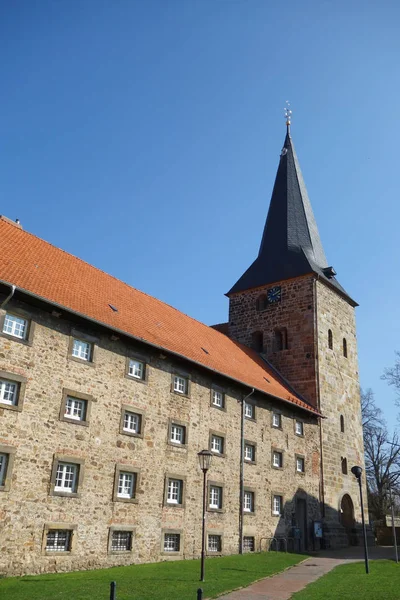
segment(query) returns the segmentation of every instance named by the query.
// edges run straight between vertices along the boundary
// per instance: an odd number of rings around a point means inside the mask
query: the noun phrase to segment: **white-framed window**
[[[173,382],[173,388],[174,392],[187,395],[188,393],[188,379],[184,377],[178,375],[174,375]]]
[[[73,464],[61,462],[59,462],[57,466],[55,485],[54,490],[59,492],[72,493],[76,492],[77,485],[78,471],[79,468],[77,464]]]
[[[66,399],[64,416],[70,419],[74,419],[80,421],[85,421],[86,417],[87,407],[87,401],[68,396]]]
[[[245,443],[244,450],[244,460],[250,462],[254,462],[255,460],[255,446],[251,444]]]
[[[246,552],[254,552],[255,548],[255,538],[252,536],[244,536],[243,539],[243,550]]]
[[[245,418],[252,419],[254,419],[255,415],[255,407],[253,404],[245,402],[245,406],[244,408],[245,414]]]
[[[167,504],[182,504],[182,499],[183,481],[181,480],[169,478],[168,480],[167,497]]]
[[[304,434],[304,425],[302,421],[295,420],[295,431],[296,435],[303,436]]]
[[[283,456],[282,452],[277,451],[273,451],[272,460],[273,467],[282,468],[283,464]]]
[[[0,487],[4,486],[6,477],[9,458],[9,455],[6,453],[0,453]]]
[[[211,451],[218,454],[223,454],[224,448],[224,438],[220,436],[213,434],[212,433],[211,440]]]
[[[174,533],[165,533],[164,536],[164,551],[167,552],[179,552],[180,548],[180,534]]]
[[[215,406],[219,408],[223,408],[224,406],[224,394],[220,391],[212,389],[212,402],[213,406]]]
[[[245,490],[244,492],[243,503],[243,508],[244,512],[254,512],[254,492]]]
[[[118,478],[118,484],[117,497],[120,498],[130,499],[134,498],[135,492],[135,473],[130,472],[126,472],[120,471]]]
[[[276,428],[281,428],[282,424],[282,419],[281,414],[277,413],[273,413],[272,418],[272,426]]]
[[[222,487],[213,485],[210,485],[209,492],[209,508],[212,509],[222,509],[222,491],[223,493]]]
[[[112,531],[111,538],[111,551],[122,552],[131,551],[132,547],[132,531]]]
[[[139,414],[128,411],[124,411],[123,424],[123,430],[130,433],[141,434],[141,415]]]
[[[51,552],[69,552],[71,548],[72,530],[52,529],[47,532],[46,543],[45,550]]]
[[[282,511],[282,500],[283,500],[281,495],[275,495],[273,496],[272,513],[275,515],[281,515]]]
[[[19,339],[26,339],[28,330],[28,320],[16,316],[8,313],[5,316],[3,328],[3,333],[10,335]]]
[[[18,384],[14,382],[6,380],[0,380],[0,402],[6,404],[14,406],[18,404]]]
[[[134,359],[130,359],[129,362],[128,373],[131,377],[142,380],[144,379],[145,371],[145,366],[144,362]]]
[[[74,338],[72,348],[72,356],[80,359],[86,361],[91,361],[92,353],[92,344],[76,338]]]
[[[303,457],[296,457],[296,471],[301,473],[305,472],[305,461]]]
[[[222,548],[222,542],[221,535],[209,534],[208,537],[208,551],[211,552],[221,552]]]
[[[185,444],[185,432],[186,428],[183,426],[172,423],[170,427],[170,442],[183,445]]]

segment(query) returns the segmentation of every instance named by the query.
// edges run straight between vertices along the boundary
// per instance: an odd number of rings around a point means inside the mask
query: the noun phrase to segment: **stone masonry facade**
[[[239,489],[241,401],[251,390],[229,380],[141,343],[116,336],[109,330],[67,317],[66,313],[14,299],[0,313],[0,324],[8,313],[27,319],[30,328],[27,340],[22,341],[10,335],[0,334],[0,379],[17,383],[20,390],[17,408],[0,401],[0,453],[8,457],[7,476],[0,490],[0,575],[16,575],[85,569],[199,556],[201,548],[202,473],[199,468],[197,452],[209,447],[212,434],[223,439],[223,452],[215,455],[208,475],[209,483],[222,489],[222,505],[207,512],[207,534],[217,536],[220,546],[210,554],[237,553],[239,541]],[[317,418],[295,406],[261,394],[254,394],[249,400],[255,411],[253,418],[245,419],[245,442],[254,448],[254,460],[244,462],[244,489],[252,493],[253,510],[244,514],[244,535],[257,551],[269,536],[291,535],[297,497],[307,501],[307,537],[311,545],[312,520],[320,518],[320,464],[319,427]],[[301,318],[308,332],[302,348],[299,337],[297,353],[312,353],[312,318],[307,311],[309,290],[301,291],[301,283],[288,282],[288,293],[302,296]],[[77,465],[79,475],[74,494],[57,493],[55,482],[59,462]],[[356,501],[349,475],[346,486],[334,473],[334,466],[327,457],[326,469],[328,476],[325,493],[329,501],[336,502],[339,490],[348,489]],[[324,408],[336,423],[339,404],[334,393],[336,375],[326,372]],[[117,493],[119,472],[133,473],[136,481],[134,499],[119,498]],[[65,417],[65,403],[71,395],[86,403],[87,410],[84,422]],[[46,541],[50,531],[70,531],[68,551],[48,551]],[[74,338],[91,344],[93,362],[84,361],[70,355]],[[131,435],[122,429],[124,410],[139,415],[141,420],[140,432]],[[359,412],[353,415],[343,396],[340,406],[348,424],[347,437],[359,426]],[[132,541],[128,550],[113,549],[110,541],[114,531],[129,533]],[[167,503],[168,480],[182,481],[181,495],[175,504]],[[126,372],[129,359],[139,360],[144,369],[143,378],[132,377]],[[323,426],[324,437],[339,455],[342,450],[339,437]],[[176,422],[185,432],[183,443],[171,442],[171,427]],[[179,535],[179,549],[165,551],[165,534]],[[303,390],[311,389],[313,359],[303,359],[307,367]],[[184,394],[174,392],[172,384],[175,374],[188,383]],[[356,386],[350,372],[343,367],[347,393],[353,394]],[[223,393],[225,407],[221,409],[212,404],[212,389]],[[282,497],[281,515],[272,514],[273,495]],[[281,453],[284,462],[278,469],[272,466],[273,450]],[[350,354],[356,360],[355,340],[348,333]],[[304,473],[296,469],[297,457],[304,459]],[[273,427],[273,413],[280,414],[280,427]],[[303,435],[296,435],[296,421],[303,423]],[[278,355],[274,363],[281,368]]]

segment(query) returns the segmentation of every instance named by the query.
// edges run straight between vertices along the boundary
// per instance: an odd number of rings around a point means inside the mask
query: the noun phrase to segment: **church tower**
[[[318,408],[323,417],[320,421],[320,498],[326,543],[331,546],[347,545],[354,537],[354,529],[361,521],[358,485],[350,470],[353,465],[364,466],[355,318],[356,303],[337,281],[335,271],[327,262],[290,133],[290,112],[287,111],[287,131],[281,154],[269,209],[257,258],[229,291],[229,335],[259,352],[307,402]]]

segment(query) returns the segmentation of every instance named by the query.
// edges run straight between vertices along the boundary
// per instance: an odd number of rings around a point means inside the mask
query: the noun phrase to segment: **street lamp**
[[[362,484],[361,480],[362,470],[361,466],[352,466],[351,471],[358,481],[360,490],[360,495],[361,511],[363,531],[364,543],[365,565],[366,574],[369,574],[369,565],[368,552],[367,541],[366,528],[365,524],[363,503]]]
[[[212,457],[212,453],[208,450],[201,450],[198,454],[200,468],[202,469],[203,473],[203,506],[202,529],[202,540],[201,563],[201,576],[200,581],[204,582],[205,566],[205,543],[206,539],[205,532],[206,507],[207,497],[206,481],[207,471],[210,469]]]

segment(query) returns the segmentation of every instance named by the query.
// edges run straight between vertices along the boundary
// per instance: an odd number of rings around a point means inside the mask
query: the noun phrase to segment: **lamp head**
[[[361,478],[362,470],[363,469],[359,466],[353,466],[351,469],[351,471],[356,478],[359,479]]]
[[[211,465],[212,455],[211,451],[207,450],[203,450],[198,453],[198,455],[200,468],[201,468],[203,472],[207,472],[209,469]]]

